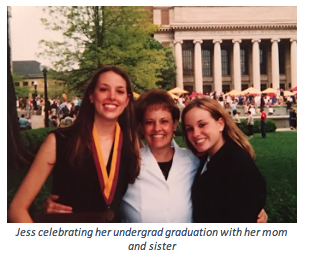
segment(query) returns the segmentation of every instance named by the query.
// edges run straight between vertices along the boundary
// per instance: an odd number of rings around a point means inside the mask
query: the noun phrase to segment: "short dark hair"
[[[144,115],[147,109],[151,107],[160,108],[168,111],[171,113],[173,121],[179,120],[180,118],[180,111],[173,99],[165,90],[157,89],[151,89],[140,95],[141,96],[137,99],[135,107],[136,113],[137,122],[141,124],[143,123]]]

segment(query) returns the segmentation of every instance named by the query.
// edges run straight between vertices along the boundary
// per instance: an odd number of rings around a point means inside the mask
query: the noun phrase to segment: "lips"
[[[195,140],[196,145],[197,144],[200,144],[204,142],[206,140],[204,139],[198,139],[200,140]]]

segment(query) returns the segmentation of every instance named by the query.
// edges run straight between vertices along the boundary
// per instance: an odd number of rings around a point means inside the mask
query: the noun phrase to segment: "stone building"
[[[179,6],[155,6],[147,8],[152,11],[154,24],[161,25],[153,37],[165,46],[173,46],[177,70],[176,86],[183,88],[191,92],[193,91],[205,93],[210,91],[225,92],[234,89],[240,91],[250,87],[263,90],[269,87],[288,89],[297,86],[297,6],[250,6],[246,7],[220,6],[203,6],[199,7]]]

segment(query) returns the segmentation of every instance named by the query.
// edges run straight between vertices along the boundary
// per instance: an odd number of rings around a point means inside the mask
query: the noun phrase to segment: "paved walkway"
[[[31,118],[32,129],[35,129],[44,127],[44,116],[42,115],[32,115]]]

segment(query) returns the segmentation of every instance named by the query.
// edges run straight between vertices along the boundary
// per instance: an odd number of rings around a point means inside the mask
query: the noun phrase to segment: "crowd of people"
[[[208,223],[219,222],[267,222],[267,216],[263,209],[265,205],[266,193],[265,181],[254,162],[254,151],[245,136],[236,126],[231,116],[216,100],[205,98],[191,100],[182,112],[182,130],[188,149],[180,148],[174,141],[174,135],[180,116],[180,111],[169,94],[162,90],[150,90],[142,94],[135,103],[129,77],[121,68],[114,66],[105,66],[95,73],[86,90],[77,117],[71,125],[63,128],[59,127],[50,133],[38,152],[34,161],[11,203],[8,212],[9,222],[34,222],[27,210],[49,175],[53,174],[52,193],[43,207],[46,213],[105,213],[107,222],[204,222]],[[144,137],[146,145],[140,139],[139,131]]]
[[[253,116],[262,116],[264,112],[263,108],[267,107],[269,112],[265,115],[274,115],[274,110],[273,106],[277,106],[286,105],[287,113],[289,113],[289,123],[290,129],[297,129],[297,115],[296,108],[292,106],[297,105],[297,96],[294,91],[292,95],[286,96],[284,94],[284,89],[276,89],[276,93],[266,94],[253,94],[247,93],[243,95],[230,96],[222,92],[219,94],[214,91],[209,93],[203,94],[198,94],[190,98],[188,94],[181,94],[176,101],[177,105],[184,108],[191,101],[195,99],[205,97],[209,99],[213,99],[217,101],[222,107],[227,108],[231,108],[231,114],[236,124],[240,123],[239,113],[237,110],[237,106],[244,106],[243,115],[247,116],[247,124],[250,129],[249,132],[249,136],[254,135],[251,129],[251,125],[253,125]],[[263,127],[263,131],[265,130]]]
[[[78,114],[81,103],[81,97],[75,97],[69,102],[66,95],[65,92],[60,99],[49,99],[46,106],[43,98],[39,96],[35,97],[34,100],[30,100],[27,98],[20,98],[17,104],[19,110],[23,112],[36,111],[38,115],[44,115],[46,109],[47,109],[49,118],[49,127],[63,127],[71,125],[75,120]],[[25,117],[23,113],[19,119],[21,129],[31,129],[31,121],[29,117]],[[25,122],[27,118],[29,126],[24,127]]]

